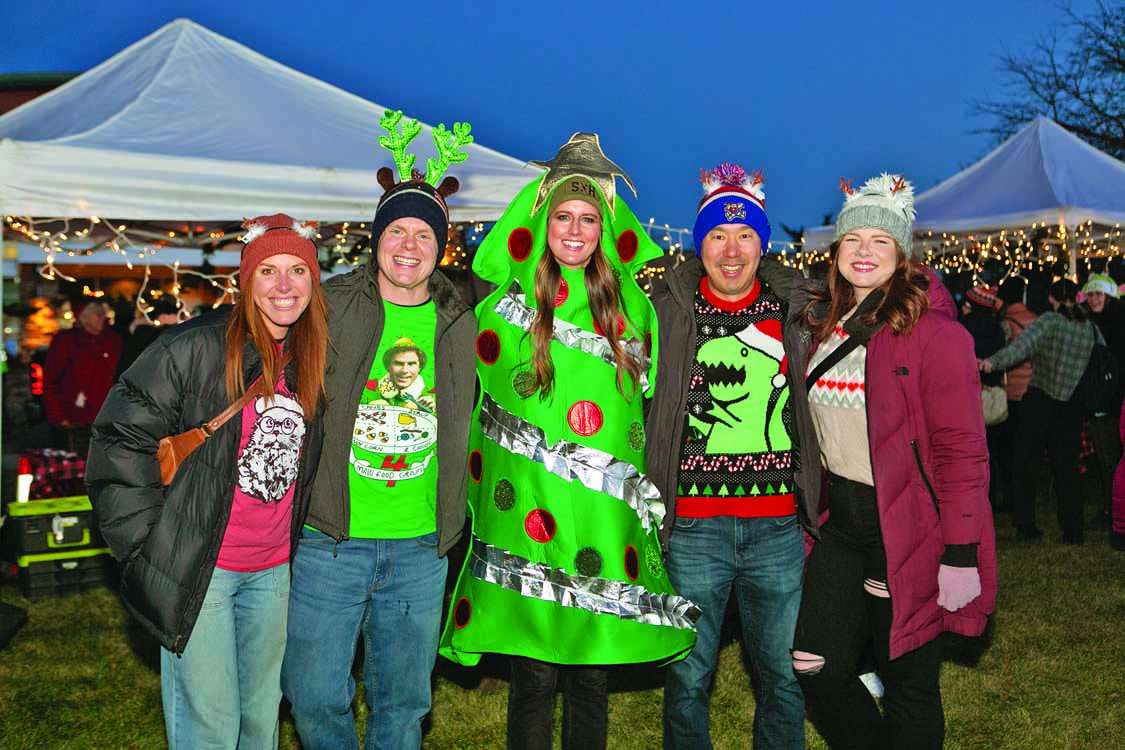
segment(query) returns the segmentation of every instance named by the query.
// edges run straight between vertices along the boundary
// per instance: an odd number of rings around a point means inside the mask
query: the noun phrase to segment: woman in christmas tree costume
[[[509,748],[550,747],[558,665],[566,665],[563,747],[604,748],[607,722],[606,665],[674,659],[686,653],[694,641],[695,606],[675,594],[663,567],[657,533],[665,511],[658,492],[645,474],[642,396],[654,372],[656,337],[654,311],[632,274],[660,252],[625,204],[615,199],[615,174],[631,182],[602,152],[595,134],[576,134],[546,166],[548,171],[520,193],[478,249],[473,271],[499,288],[478,306],[477,370],[483,390],[473,426],[469,507],[473,523],[471,548],[460,577],[441,652],[458,663],[475,664],[486,651],[514,656],[508,715]]]

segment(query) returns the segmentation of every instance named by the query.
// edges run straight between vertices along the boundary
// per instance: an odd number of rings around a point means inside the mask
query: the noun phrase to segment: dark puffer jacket
[[[179,433],[213,419],[229,405],[225,390],[226,328],[230,312],[229,307],[177,326],[150,346],[114,386],[94,424],[86,478],[97,524],[115,557],[122,563],[121,594],[128,611],[168,649],[183,654],[207,591],[231,511],[237,476],[236,458],[242,430],[241,417],[235,415],[183,461],[171,486],[163,488],[156,452],[160,438]],[[310,477],[305,469],[317,466],[322,436],[320,409],[312,421],[307,420],[301,465],[294,500],[290,553],[291,557],[309,504]],[[261,375],[261,358],[251,343],[243,355],[245,383],[251,383]],[[287,387],[295,393],[296,366],[290,364],[285,373]]]

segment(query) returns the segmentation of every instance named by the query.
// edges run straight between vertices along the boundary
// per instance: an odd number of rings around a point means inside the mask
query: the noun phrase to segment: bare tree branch
[[[1024,51],[1003,50],[996,57],[1003,81],[997,94],[970,100],[970,113],[988,118],[992,125],[973,131],[990,134],[997,143],[1007,138],[1035,116],[1046,115],[1096,147],[1120,159],[1125,159],[1125,0],[1098,0],[1087,15],[1082,15],[1068,2],[1060,7],[1061,19],[1058,25],[1044,32]]]

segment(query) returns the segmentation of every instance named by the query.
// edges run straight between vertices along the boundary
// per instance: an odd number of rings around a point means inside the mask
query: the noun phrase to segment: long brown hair
[[[897,260],[895,271],[880,289],[885,293],[883,299],[866,317],[864,323],[870,326],[884,321],[898,335],[908,334],[930,305],[928,291],[930,281],[928,274],[921,266],[913,264],[896,241]],[[813,290],[804,314],[811,322],[815,336],[822,342],[829,337],[837,324],[858,303],[853,285],[845,279],[840,271],[837,256],[841,241],[837,240],[830,245],[831,264],[827,276],[827,286]],[[823,319],[816,316],[815,308],[827,303],[828,307]]]
[[[267,399],[273,397],[280,374],[282,356],[271,333],[266,326],[263,315],[254,302],[249,288],[243,290],[235,304],[228,323],[225,379],[227,395],[232,403],[244,394],[247,386],[243,374],[243,353],[249,336],[261,357],[263,368],[263,394]],[[301,405],[306,420],[311,420],[316,413],[318,402],[325,392],[324,373],[328,334],[325,299],[319,283],[314,283],[308,307],[288,331],[289,350],[297,370],[297,387],[295,396]]]
[[[588,302],[594,322],[603,333],[611,349],[617,366],[616,379],[619,392],[627,398],[635,393],[641,377],[641,364],[622,347],[618,333],[620,315],[625,318],[621,306],[620,282],[605,258],[599,243],[583,273]],[[559,266],[548,246],[535,270],[534,293],[537,305],[537,313],[530,330],[533,348],[532,369],[541,400],[546,400],[553,392],[555,373],[550,347],[553,333],[555,299],[562,279]],[[625,374],[631,379],[628,395],[624,380]],[[631,326],[626,319],[626,331]]]

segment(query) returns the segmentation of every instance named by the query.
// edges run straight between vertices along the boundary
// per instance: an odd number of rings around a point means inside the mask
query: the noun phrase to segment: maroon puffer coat
[[[930,307],[907,336],[898,336],[885,324],[873,332],[855,315],[843,326],[851,334],[867,338],[866,395],[869,442],[886,555],[893,616],[890,637],[890,656],[894,659],[924,644],[948,630],[971,636],[982,634],[996,601],[997,577],[993,520],[987,494],[989,472],[978,371],[971,336],[957,321],[953,299],[935,275],[930,273]],[[949,613],[937,604],[939,567],[947,545],[976,545],[982,594],[959,612]],[[814,284],[776,262],[765,258],[758,273],[798,311],[806,308]],[[798,347],[812,348],[814,341],[806,321],[794,315],[785,324],[785,344],[791,358]],[[821,528],[832,510],[829,506],[820,517]],[[804,389],[799,381],[791,387]]]
[[[948,630],[971,636],[980,635],[996,602],[997,580],[993,518],[987,495],[989,472],[981,403],[979,376],[970,336],[956,321],[954,303],[946,288],[934,277],[930,287],[931,306],[908,336],[896,336],[888,325],[876,332],[867,346],[866,382],[868,429],[878,503],[887,558],[893,616],[890,638],[890,657],[894,659],[922,645]],[[939,565],[946,545],[977,544],[982,594],[963,609],[951,614],[937,604]]]

